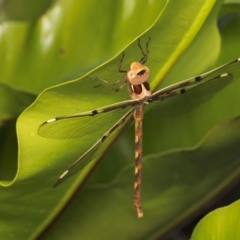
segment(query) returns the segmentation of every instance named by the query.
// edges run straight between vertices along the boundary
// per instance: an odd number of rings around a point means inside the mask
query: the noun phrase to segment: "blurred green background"
[[[106,130],[101,129],[88,136],[79,139],[59,140],[43,138],[36,134],[41,123],[55,116],[87,111],[123,100],[129,99],[127,91],[112,92],[104,88],[94,88],[96,76],[113,82],[123,76],[118,71],[122,51],[126,52],[122,68],[128,69],[129,63],[140,60],[141,56],[136,40],[140,38],[143,45],[151,37],[149,58],[147,64],[151,71],[150,85],[153,91],[209,70],[240,56],[239,39],[239,3],[225,3],[221,1],[197,0],[193,2],[185,1],[104,0],[100,2],[95,0],[83,1],[70,0],[48,1],[10,0],[2,3],[0,7],[0,138],[0,236],[5,239],[162,239],[172,232],[183,227],[196,216],[200,215],[203,207],[217,201],[222,194],[228,191],[237,184],[240,169],[239,148],[240,139],[239,124],[239,79],[219,93],[214,98],[190,112],[173,118],[158,116],[146,107],[146,113],[144,121],[144,149],[142,199],[144,214],[143,219],[138,220],[132,204],[134,169],[134,134],[132,125],[112,147],[100,163],[100,155],[78,174],[55,189],[51,189],[53,184],[63,171],[96,141]],[[191,239],[207,239],[202,236],[206,228],[213,229],[212,234],[219,234],[213,219],[206,224]],[[240,212],[239,204],[234,204],[232,212]],[[219,230],[227,232],[229,227],[225,224]],[[106,121],[106,128],[110,128],[112,123]],[[113,140],[104,147],[110,149]],[[237,223],[236,218],[227,221]],[[230,216],[222,214],[224,219]]]

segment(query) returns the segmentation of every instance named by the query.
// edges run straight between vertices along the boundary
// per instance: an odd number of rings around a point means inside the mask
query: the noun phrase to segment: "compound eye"
[[[139,76],[143,76],[145,74],[146,70],[142,70],[136,74]]]

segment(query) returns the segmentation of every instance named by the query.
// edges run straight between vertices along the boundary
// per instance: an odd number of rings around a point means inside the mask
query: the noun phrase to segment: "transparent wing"
[[[128,111],[130,107],[136,105],[137,101],[133,100],[125,101],[110,105],[87,112],[74,114],[72,115],[60,116],[49,120],[40,125],[38,130],[38,134],[43,137],[58,139],[62,139],[73,138],[81,137],[96,131],[100,130],[104,132],[118,120]]]
[[[130,122],[132,118],[132,113],[135,108],[135,107],[132,108],[114,124],[101,138],[87,151],[68,168],[59,178],[56,182],[53,187],[56,187],[67,179],[75,174],[91,161],[93,161],[101,158],[109,147],[119,135],[127,127]]]
[[[154,112],[163,117],[167,116],[168,117],[175,116],[189,111],[212,98],[216,93],[238,78],[240,78],[240,59],[237,59],[224,65],[211,71],[201,75],[181,82],[170,86],[158,91],[148,98],[147,102],[151,103],[150,105]]]

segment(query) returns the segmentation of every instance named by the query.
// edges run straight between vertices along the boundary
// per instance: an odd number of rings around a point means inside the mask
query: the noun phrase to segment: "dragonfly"
[[[169,115],[180,114],[189,111],[201,104],[207,101],[219,91],[236,79],[240,77],[240,58],[234,60],[208,72],[166,87],[151,94],[149,82],[150,69],[144,65],[147,61],[149,52],[148,46],[151,39],[150,37],[146,44],[145,50],[143,50],[139,38],[138,43],[142,56],[139,62],[132,62],[128,70],[122,70],[122,64],[124,56],[123,52],[118,71],[124,73],[123,77],[112,83],[106,80],[99,78],[104,83],[94,87],[105,86],[117,92],[127,85],[130,97],[130,99],[95,109],[90,111],[55,117],[44,122],[38,127],[38,134],[43,137],[57,139],[64,139],[80,137],[90,134],[108,123],[110,118],[115,123],[107,130],[103,136],[99,139],[66,170],[62,173],[53,186],[56,187],[70,177],[75,174],[92,160],[103,153],[106,145],[118,136],[133,119],[135,120],[135,165],[134,196],[133,203],[139,218],[143,217],[143,210],[141,200],[142,162],[142,147],[143,133],[142,126],[144,114],[144,106],[149,105],[153,111],[163,116],[171,110]],[[122,84],[117,88],[112,87],[120,82]],[[177,104],[178,107],[173,107]]]

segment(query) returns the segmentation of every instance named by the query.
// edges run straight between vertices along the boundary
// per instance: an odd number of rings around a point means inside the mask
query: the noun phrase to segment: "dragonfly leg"
[[[151,39],[149,36],[149,39],[146,44],[146,51],[145,53],[140,43],[140,39],[138,39],[138,45],[141,51],[143,56],[140,60],[139,62],[143,64],[147,62],[147,58],[149,53],[148,45]]]
[[[113,88],[109,86],[113,86],[115,85],[121,81],[125,78],[127,77],[125,76],[124,76],[118,80],[117,81],[112,83],[104,79],[100,78],[97,78],[100,80],[107,84],[107,85],[102,84],[96,85],[93,87],[97,88],[101,86],[116,92],[120,91],[126,84],[127,83],[127,79],[124,80],[123,84],[116,88]]]
[[[109,81],[102,78],[97,77],[98,80],[100,80],[105,83],[111,86],[113,86],[123,81],[124,80],[123,84],[121,85],[117,88],[116,89],[108,86],[104,86],[106,85],[101,84],[94,86],[96,88],[101,86],[109,89],[116,92],[120,91],[126,84],[128,82],[127,77],[125,74],[124,76],[123,76],[119,79],[114,82],[109,82]],[[129,71],[123,70],[121,69],[124,56],[124,51],[122,54],[122,59],[121,57],[119,68],[119,72],[123,72],[126,73]]]
[[[121,69],[124,56],[124,52],[122,52],[122,56],[120,62],[118,71],[121,72],[127,73],[129,71],[123,70]]]

